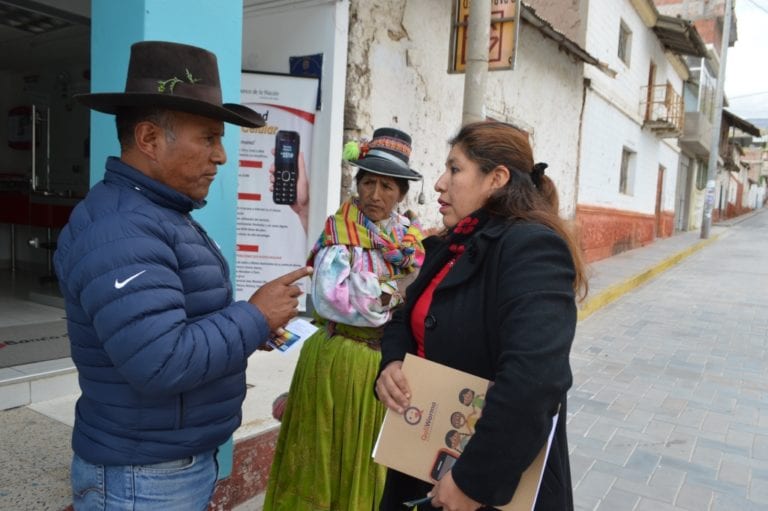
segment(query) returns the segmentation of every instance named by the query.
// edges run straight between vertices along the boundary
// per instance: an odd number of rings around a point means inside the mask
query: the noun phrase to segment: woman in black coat
[[[382,338],[382,364],[375,392],[386,406],[401,413],[409,404],[409,389],[400,367],[407,352],[495,381],[485,397],[484,409],[473,434],[453,468],[434,486],[389,469],[381,510],[403,510],[403,501],[430,495],[432,500],[418,509],[474,510],[510,502],[521,476],[547,441],[554,414],[560,413],[536,505],[536,511],[572,511],[573,503],[565,426],[566,394],[572,383],[569,355],[577,319],[575,296],[586,294],[586,281],[580,251],[558,214],[557,192],[553,183],[544,173],[546,164],[534,164],[527,134],[508,124],[488,121],[466,125],[451,142],[445,170],[435,185],[447,234],[425,240],[426,259],[418,279],[408,288],[408,304],[395,315]]]

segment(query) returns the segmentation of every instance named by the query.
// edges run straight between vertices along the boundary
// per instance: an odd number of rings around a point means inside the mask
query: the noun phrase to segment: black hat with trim
[[[371,141],[361,148],[361,158],[347,161],[351,164],[372,173],[397,178],[412,180],[422,180],[422,175],[408,166],[411,151],[411,136],[395,128],[379,128],[374,131]]]

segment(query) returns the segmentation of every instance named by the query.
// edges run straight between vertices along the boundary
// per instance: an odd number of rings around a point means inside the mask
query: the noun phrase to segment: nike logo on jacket
[[[133,275],[122,281],[115,279],[114,285],[115,289],[121,289],[125,286],[130,282],[141,275],[147,271],[143,270]]]

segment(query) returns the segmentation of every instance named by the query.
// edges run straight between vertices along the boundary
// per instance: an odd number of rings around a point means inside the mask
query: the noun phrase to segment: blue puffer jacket
[[[77,403],[73,442],[74,452],[91,463],[110,465],[147,464],[183,458],[213,449],[227,440],[241,422],[241,405],[246,393],[245,372],[248,356],[267,338],[269,328],[263,315],[247,301],[233,302],[228,266],[215,244],[191,217],[189,211],[202,205],[141,173],[116,158],[108,158],[105,177],[75,209],[59,238],[54,263],[65,300],[72,356],[78,370],[82,395]]]

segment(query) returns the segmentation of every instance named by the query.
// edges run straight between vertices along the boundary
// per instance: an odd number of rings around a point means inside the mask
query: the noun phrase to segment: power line
[[[758,4],[753,0],[747,0],[754,6],[768,14],[768,9]]]
[[[764,91],[758,92],[744,94],[735,96],[729,96],[728,99],[730,100],[743,98],[755,96],[759,95],[768,94],[768,90]]]

